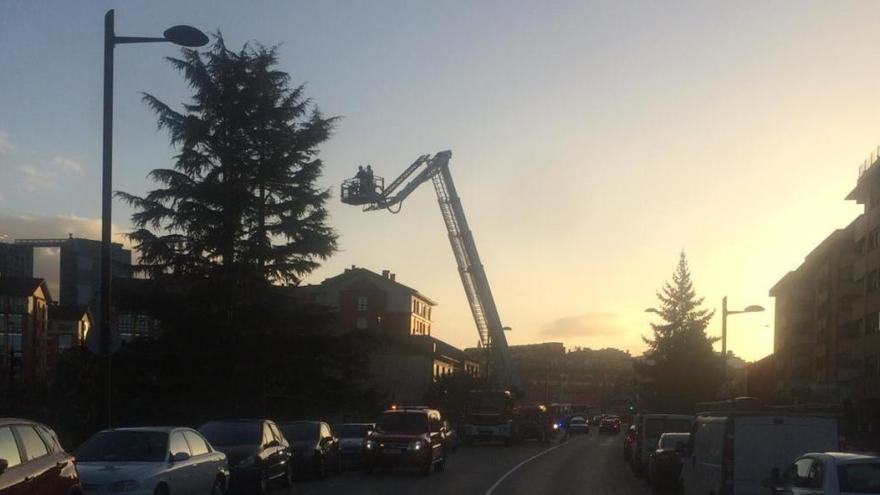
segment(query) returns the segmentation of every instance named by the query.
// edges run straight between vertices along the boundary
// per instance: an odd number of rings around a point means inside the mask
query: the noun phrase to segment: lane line
[[[486,491],[484,495],[491,495],[500,484],[522,466],[546,454],[564,446],[570,443],[570,439],[567,441],[542,451],[535,455],[526,459],[515,466],[503,475]]]

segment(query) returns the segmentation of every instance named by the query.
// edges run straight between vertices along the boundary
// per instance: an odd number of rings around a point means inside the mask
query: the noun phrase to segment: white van
[[[647,466],[651,454],[656,450],[659,439],[663,433],[690,432],[694,421],[694,416],[674,414],[644,414],[636,416],[634,423],[636,430],[636,436],[630,463],[639,471]]]
[[[769,490],[762,482],[770,478],[773,469],[784,470],[792,460],[807,452],[836,450],[838,446],[837,420],[836,416],[817,413],[802,413],[780,410],[755,410],[751,411],[714,411],[697,415],[688,445],[682,459],[682,479],[685,495],[766,495]]]

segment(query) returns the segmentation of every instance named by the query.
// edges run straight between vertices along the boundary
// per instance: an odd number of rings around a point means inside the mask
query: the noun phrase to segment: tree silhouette
[[[116,194],[135,208],[132,220],[135,228],[129,235],[140,254],[140,270],[152,274],[170,273],[203,276],[221,274],[229,280],[262,280],[296,283],[336,250],[336,235],[328,225],[325,205],[330,192],[316,188],[315,181],[321,175],[322,163],[316,156],[320,145],[329,138],[336,118],[325,118],[303,95],[304,87],[289,88],[290,75],[277,69],[277,49],[246,45],[238,53],[227,49],[220,34],[206,53],[184,48],[182,58],[168,58],[174,68],[182,72],[193,91],[192,100],[179,112],[153,95],[144,93],[144,101],[158,114],[158,127],[169,132],[172,146],[178,150],[173,167],[153,170],[148,176],[162,186],[141,197],[122,192]]]
[[[641,397],[646,406],[659,412],[691,412],[696,402],[714,399],[720,384],[720,372],[721,360],[714,352],[712,345],[718,339],[707,336],[705,330],[715,311],[701,308],[705,298],[698,297],[694,288],[685,253],[682,252],[671,282],[667,282],[656,294],[660,304],[656,311],[664,322],[651,325],[654,337],[642,337],[649,348],[642,360],[636,364],[636,372],[642,384]]]

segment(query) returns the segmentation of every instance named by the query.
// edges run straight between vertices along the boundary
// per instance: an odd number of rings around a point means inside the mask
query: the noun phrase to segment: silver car
[[[76,463],[85,495],[116,493],[124,493],[132,495],[176,494],[195,495],[222,495],[228,486],[229,474],[226,457],[223,453],[216,451],[202,435],[193,429],[176,427],[143,427],[105,430],[94,435],[81,445],[76,453]]]

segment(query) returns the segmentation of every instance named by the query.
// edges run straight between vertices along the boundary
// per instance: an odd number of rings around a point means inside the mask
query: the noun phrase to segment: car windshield
[[[500,392],[476,392],[469,395],[468,406],[472,412],[498,412],[504,410],[509,402],[509,396]]]
[[[692,421],[688,419],[664,418],[650,418],[645,420],[645,436],[648,438],[658,439],[661,434],[668,432],[675,432],[690,431]]]
[[[688,440],[688,433],[681,433],[679,434],[665,434],[661,436],[659,443],[659,448],[665,450],[674,449],[678,443],[686,443]]]
[[[261,440],[261,423],[256,421],[252,422],[238,421],[219,421],[207,423],[198,430],[206,437],[211,444],[217,446],[232,446],[259,445]]]
[[[837,468],[840,492],[853,493],[877,494],[880,493],[880,462],[872,462],[870,463],[853,463],[841,465]]]
[[[338,438],[362,438],[366,436],[369,431],[368,425],[354,424],[345,424],[334,427],[334,432]]]
[[[161,462],[165,460],[168,452],[168,433],[151,431],[109,431],[96,434],[82,444],[76,452],[76,458],[78,462]]]
[[[282,432],[288,441],[317,441],[319,427],[318,423],[287,423],[280,426]]]
[[[382,416],[377,427],[378,431],[392,433],[420,433],[428,431],[427,415],[423,413],[409,412],[385,412]]]
[[[575,424],[582,424],[586,422],[584,418],[576,416],[571,418],[570,423]]]

